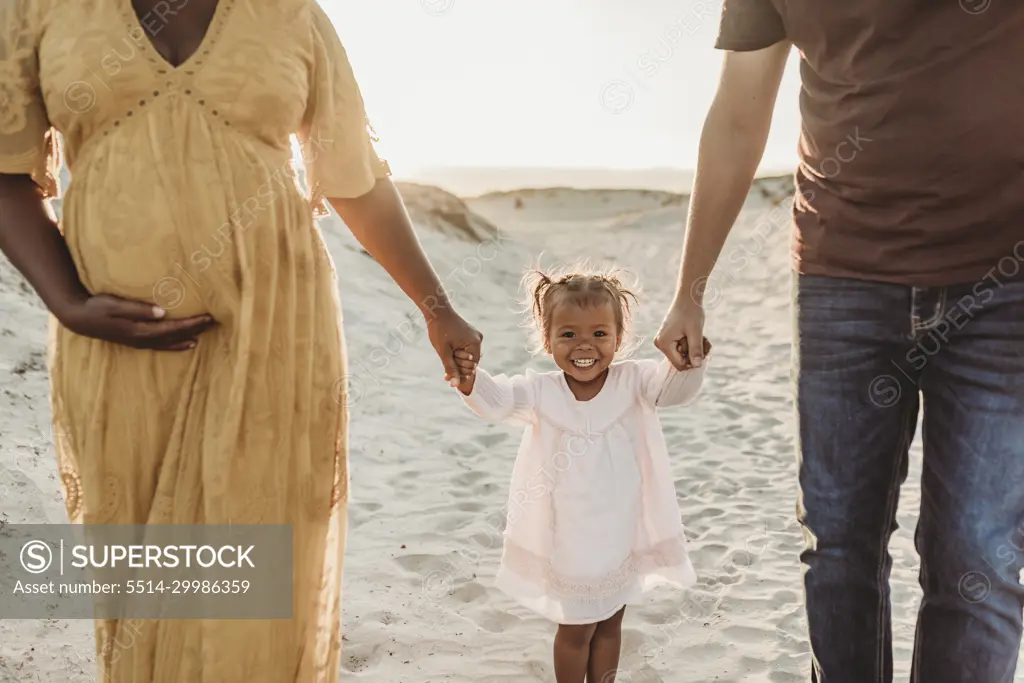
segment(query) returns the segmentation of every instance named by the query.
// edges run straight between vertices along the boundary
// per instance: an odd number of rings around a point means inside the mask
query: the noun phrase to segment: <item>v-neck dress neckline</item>
[[[159,65],[158,73],[163,74],[168,71],[174,74],[184,73],[190,76],[195,74],[218,42],[236,0],[218,0],[214,13],[199,44],[191,54],[176,66],[160,53],[147,33],[143,24],[130,0],[120,0],[123,15],[131,34],[141,33],[140,47],[151,57],[150,62]]]

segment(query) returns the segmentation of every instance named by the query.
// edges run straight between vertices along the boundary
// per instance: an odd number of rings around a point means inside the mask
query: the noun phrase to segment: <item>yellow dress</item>
[[[221,0],[205,39],[191,59],[174,68],[154,50],[128,0],[4,0],[0,5],[0,173],[31,174],[51,197],[57,194],[56,163],[63,152],[72,178],[64,194],[61,228],[85,286],[91,291],[159,303],[175,318],[208,312],[220,323],[187,352],[142,351],[79,336],[55,325],[51,339],[52,402],[60,472],[69,520],[92,523],[280,523],[293,525],[294,617],[287,620],[169,620],[96,622],[98,661],[106,683],[336,682],[339,674],[340,598],[348,490],[343,344],[336,274],[312,215],[320,197],[360,197],[389,171],[373,150],[361,97],[343,46],[328,18],[314,0]],[[293,135],[300,141],[312,198],[301,190],[291,165]],[[53,130],[60,132],[64,147],[58,151]]]

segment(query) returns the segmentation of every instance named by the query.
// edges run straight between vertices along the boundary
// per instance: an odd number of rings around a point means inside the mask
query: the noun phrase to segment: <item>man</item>
[[[1024,563],[1024,277],[1024,135],[1021,131],[1024,89],[1024,4],[1007,0],[865,0],[858,2],[812,2],[808,0],[725,0],[717,47],[726,51],[720,84],[703,131],[676,298],[655,343],[679,368],[684,365],[676,344],[683,341],[700,364],[703,289],[746,195],[763,152],[782,74],[792,45],[800,49],[802,130],[794,207],[794,377],[799,418],[799,518],[806,536],[804,583],[815,683],[888,683],[892,678],[888,540],[894,530],[899,488],[907,474],[907,455],[923,401],[924,452],[921,511],[916,536],[923,596],[913,652],[912,679],[915,683],[1011,683],[1016,668],[1024,602],[1019,573]]]

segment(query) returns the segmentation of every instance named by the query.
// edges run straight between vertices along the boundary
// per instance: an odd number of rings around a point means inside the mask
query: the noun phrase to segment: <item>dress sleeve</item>
[[[699,367],[679,372],[666,358],[661,361],[647,360],[637,361],[640,369],[640,393],[647,402],[657,407],[664,407],[690,404],[700,394],[709,358],[705,358],[704,363]]]
[[[301,129],[298,134],[312,200],[320,214],[327,213],[326,198],[354,198],[364,195],[374,187],[376,179],[390,176],[388,164],[377,156],[362,96],[345,49],[332,23],[318,3],[311,0],[311,13],[313,50],[308,99]]]
[[[787,38],[783,19],[771,0],[724,0],[718,34],[715,47],[719,49],[733,51],[754,51],[768,47]]]
[[[50,124],[40,88],[38,50],[45,2],[37,0],[4,0],[0,5],[0,174],[30,175],[48,197],[57,197],[60,159],[56,133]]]
[[[472,393],[467,396],[460,393],[467,406],[480,417],[492,421],[521,426],[534,423],[536,415],[536,387],[533,374],[508,376],[504,374],[493,376],[478,366],[477,374]]]

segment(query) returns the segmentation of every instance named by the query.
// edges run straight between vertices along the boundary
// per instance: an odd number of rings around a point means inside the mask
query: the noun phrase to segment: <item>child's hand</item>
[[[447,373],[445,378],[452,386],[460,389],[464,395],[468,395],[472,392],[478,360],[474,359],[473,355],[465,350],[457,349],[454,353],[455,362],[462,380],[461,384],[456,384],[456,379]]]
[[[687,340],[685,338],[677,344],[677,349],[683,357],[685,364],[685,369],[690,369],[695,368],[690,359]],[[712,347],[712,345],[707,338],[703,338],[703,354],[706,359]]]

